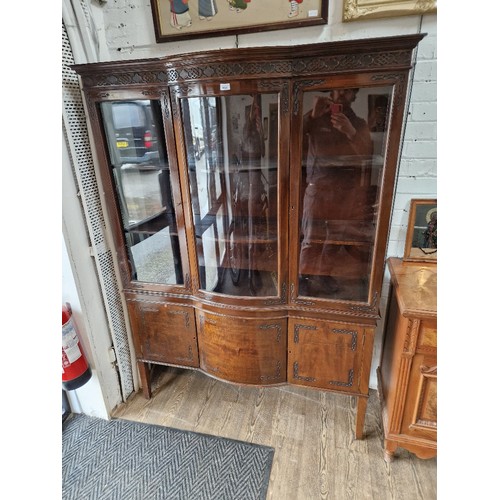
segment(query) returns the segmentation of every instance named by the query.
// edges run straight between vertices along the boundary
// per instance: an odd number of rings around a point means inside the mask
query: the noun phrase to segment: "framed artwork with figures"
[[[259,0],[153,0],[151,3],[156,39],[158,43],[176,40],[240,34],[309,26],[327,24],[328,20],[328,0],[268,0],[264,2]]]

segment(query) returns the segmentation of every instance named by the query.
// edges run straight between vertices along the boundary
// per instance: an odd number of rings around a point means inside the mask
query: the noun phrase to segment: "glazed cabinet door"
[[[207,312],[197,311],[198,337],[200,353],[200,368],[212,375],[221,379],[244,384],[267,385],[286,383],[286,319],[280,318],[273,318],[261,319],[224,316]]]
[[[107,100],[93,103],[97,117],[93,125],[102,131],[100,170],[108,208],[113,212],[111,216],[116,226],[113,232],[120,258],[120,266],[125,288],[150,288],[185,293],[188,264],[183,217],[180,209],[181,199],[175,155],[169,154],[174,147],[168,139],[168,130],[172,130],[166,109],[169,104],[165,94],[161,96],[159,92],[148,92],[158,97],[145,99],[144,95],[121,91],[106,93]]]
[[[361,75],[302,80],[294,81],[294,96],[292,124],[292,136],[301,139],[292,142],[291,189],[291,238],[290,242],[292,302],[304,305],[319,305],[330,308],[350,309],[364,307],[375,311],[382,280],[382,271],[391,208],[402,114],[402,108],[397,106],[404,96],[403,79],[391,80],[395,75]]]
[[[146,362],[157,362],[182,366],[199,367],[195,317],[193,308],[164,303],[133,301],[127,301],[137,359]]]
[[[288,102],[288,85],[282,82],[233,81],[228,83],[182,86],[173,89],[173,106],[179,156],[182,160],[184,177],[185,212],[192,230],[189,235],[190,249],[194,266],[193,283],[199,294],[213,301],[277,303],[283,300],[286,276],[286,263],[281,256],[286,254],[288,229],[286,214],[288,195],[286,188],[288,156],[288,108],[282,102]]]
[[[288,379],[289,383],[345,392],[367,394],[373,341],[373,329],[357,325],[309,319],[294,318],[289,321],[288,334]]]

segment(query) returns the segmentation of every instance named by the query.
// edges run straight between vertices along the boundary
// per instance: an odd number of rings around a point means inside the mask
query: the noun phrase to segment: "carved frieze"
[[[187,61],[164,62],[177,67],[164,70],[148,70],[146,61],[143,71],[139,71],[132,64],[129,68],[123,67],[111,73],[105,72],[98,74],[87,74],[81,78],[84,88],[99,87],[129,86],[151,84],[169,84],[206,81],[214,79],[226,79],[255,78],[298,77],[319,74],[341,73],[376,69],[391,66],[405,68],[411,64],[412,49],[381,52],[377,51],[360,54],[348,54],[328,55],[321,58],[313,57],[296,58],[288,60],[237,61],[225,62],[210,61],[206,62],[198,61],[194,63]],[[206,59],[211,59],[209,54]]]

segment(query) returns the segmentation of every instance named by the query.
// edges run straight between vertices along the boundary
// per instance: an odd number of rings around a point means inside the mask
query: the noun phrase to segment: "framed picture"
[[[414,199],[411,200],[405,249],[403,261],[430,262],[437,262],[437,199]]]
[[[158,43],[184,39],[241,34],[325,24],[328,22],[328,0],[166,0],[152,0],[151,3],[156,39]]]
[[[368,125],[371,132],[386,132],[387,128],[387,122],[390,99],[390,94],[368,94]]]
[[[352,21],[376,18],[383,18],[412,15],[418,15],[428,13],[435,13],[437,10],[437,0],[344,0],[343,9],[343,22],[348,22]]]

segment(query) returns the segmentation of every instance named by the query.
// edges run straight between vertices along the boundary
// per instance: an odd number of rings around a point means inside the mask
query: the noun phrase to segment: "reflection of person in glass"
[[[366,166],[373,152],[373,145],[368,126],[365,120],[357,116],[351,106],[357,96],[359,89],[353,88],[332,90],[328,96],[323,95],[315,97],[312,109],[304,115],[303,122],[304,141],[303,151],[307,169],[306,184],[303,203],[302,231],[303,237],[299,265],[301,294],[313,295],[322,294],[334,294],[338,289],[338,284],[332,277],[332,264],[335,260],[335,253],[340,251],[341,245],[330,244],[334,241],[354,240],[361,237],[361,230],[356,226],[356,222],[366,217],[366,207],[370,205],[369,197],[369,182],[363,176],[362,162]],[[345,245],[345,250],[351,253],[354,259],[360,259],[359,247]]]
[[[251,294],[255,294],[261,284],[261,278],[257,268],[256,244],[258,228],[258,221],[266,218],[266,211],[267,205],[265,191],[261,176],[261,161],[265,154],[265,144],[262,124],[261,109],[261,95],[254,95],[248,112],[243,130],[243,136],[241,146],[241,157],[242,169],[247,173],[241,195],[241,202],[246,204],[244,212],[247,217],[247,232],[246,236],[248,243],[248,277]]]

